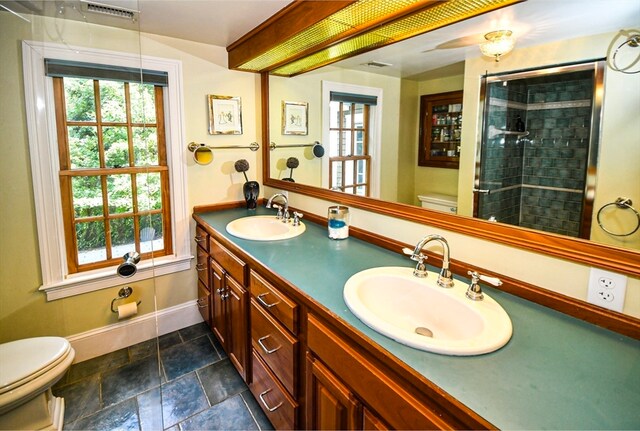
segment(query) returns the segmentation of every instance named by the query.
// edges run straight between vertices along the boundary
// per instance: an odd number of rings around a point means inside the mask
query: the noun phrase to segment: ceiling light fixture
[[[497,63],[500,57],[510,52],[514,48],[515,42],[515,38],[512,37],[512,31],[508,30],[498,30],[486,34],[485,36],[486,42],[481,43],[479,47],[483,55],[494,58]]]

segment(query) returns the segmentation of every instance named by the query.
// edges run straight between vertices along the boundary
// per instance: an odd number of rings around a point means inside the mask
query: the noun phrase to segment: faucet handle
[[[428,256],[425,255],[421,253],[417,254],[415,254],[415,250],[410,249],[406,247],[402,248],[402,252],[406,255],[410,256],[411,259],[415,261],[422,262],[428,259]]]
[[[502,281],[496,277],[492,277],[481,274],[475,271],[468,271],[468,273],[471,277],[471,282],[466,292],[466,296],[470,299],[475,301],[482,300],[484,296],[481,288],[478,282],[481,280],[485,282],[493,285],[498,286],[502,285]]]
[[[278,219],[278,220],[283,218],[283,215],[282,206],[278,204],[272,203],[271,206],[271,208],[276,208],[277,210],[276,219]]]
[[[296,211],[293,211],[293,221],[292,225],[295,226],[299,226],[300,224],[300,219],[303,218],[303,214]]]
[[[423,262],[429,258],[420,252],[419,254],[416,254],[415,251],[406,247],[402,249],[404,254],[410,256],[411,260],[418,262],[414,270],[413,274],[417,277],[423,278],[427,276],[426,266]]]

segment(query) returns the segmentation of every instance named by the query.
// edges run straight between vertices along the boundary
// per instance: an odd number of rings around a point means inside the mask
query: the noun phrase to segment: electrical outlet
[[[593,304],[612,310],[622,312],[624,304],[624,300],[626,289],[627,277],[623,275],[596,268],[591,268],[588,290],[587,301]]]

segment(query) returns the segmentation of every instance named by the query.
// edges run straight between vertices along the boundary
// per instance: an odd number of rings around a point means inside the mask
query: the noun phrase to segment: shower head
[[[128,278],[132,276],[137,272],[137,268],[136,264],[140,261],[140,254],[135,251],[127,253],[123,256],[123,263],[120,264],[117,269],[117,274],[124,278]]]

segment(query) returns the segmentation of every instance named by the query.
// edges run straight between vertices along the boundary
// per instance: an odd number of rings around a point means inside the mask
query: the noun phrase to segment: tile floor
[[[202,323],[159,337],[159,363],[156,340],[151,340],[73,365],[65,376],[53,389],[55,395],[64,397],[66,407],[64,428],[68,430],[166,430],[175,431],[198,430],[273,430],[272,426],[206,324]]]

